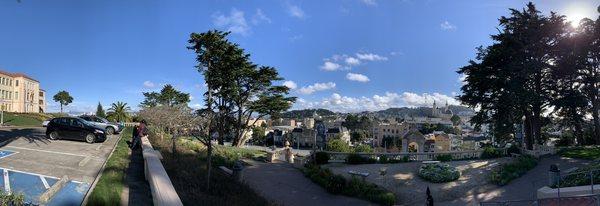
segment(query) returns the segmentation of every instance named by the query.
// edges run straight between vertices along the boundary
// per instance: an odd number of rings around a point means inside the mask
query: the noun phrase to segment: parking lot
[[[116,143],[118,136],[114,135],[102,143],[89,144],[84,142],[65,140],[50,141],[45,138],[45,128],[0,128],[0,171],[3,176],[0,180],[0,189],[17,194],[24,194],[26,201],[38,204],[42,202],[39,197],[47,197],[46,205],[80,205],[93,182]],[[56,182],[62,183],[55,187]]]

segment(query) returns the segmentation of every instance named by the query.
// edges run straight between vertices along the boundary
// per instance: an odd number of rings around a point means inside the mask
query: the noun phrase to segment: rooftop
[[[18,73],[20,72],[14,73],[9,72],[1,70],[0,69],[0,74],[2,74],[13,77],[13,78],[16,77],[21,77],[26,78],[28,79],[39,83],[39,81],[23,73]]]

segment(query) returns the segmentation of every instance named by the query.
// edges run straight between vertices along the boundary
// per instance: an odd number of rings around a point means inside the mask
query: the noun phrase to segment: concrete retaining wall
[[[151,144],[146,136],[141,138],[142,142],[143,155],[144,159],[145,171],[146,180],[148,181],[151,191],[154,205],[163,206],[181,206],[183,205],[174,188],[171,181],[160,160],[162,157],[158,151],[154,150]]]
[[[596,194],[600,194],[600,185],[594,185],[593,188],[593,194],[592,191],[592,186],[590,185],[586,185],[588,186],[584,186],[568,187],[560,188],[560,197],[572,197],[589,195]],[[547,186],[538,189],[537,194],[537,199],[558,198],[559,196],[559,191],[558,189],[554,189]]]

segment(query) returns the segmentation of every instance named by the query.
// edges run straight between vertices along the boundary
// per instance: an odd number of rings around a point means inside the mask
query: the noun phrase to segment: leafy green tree
[[[354,152],[359,153],[371,153],[373,152],[373,148],[369,145],[363,144],[359,144],[354,147]]]
[[[100,102],[99,102],[97,107],[96,116],[99,117],[106,118],[106,114],[105,111],[102,106]]]
[[[239,147],[247,141],[245,133],[254,122],[250,124],[251,117],[256,117],[255,121],[265,116],[278,117],[280,113],[289,109],[296,97],[287,97],[290,88],[272,85],[276,81],[283,80],[275,68],[266,66],[258,66],[251,62],[248,54],[236,44],[229,42],[227,38],[228,32],[214,31],[209,31],[201,34],[191,33],[188,48],[195,51],[198,63],[197,68],[204,76],[208,88],[205,94],[207,105],[217,112],[216,119],[218,123],[217,132],[221,143],[228,127],[232,126],[234,136],[233,145]],[[234,119],[230,125],[229,119]]]
[[[328,140],[326,149],[328,150],[326,151],[339,152],[352,152],[352,148],[348,145],[348,143],[340,139],[330,139],[332,140]]]
[[[265,141],[266,141],[266,137],[265,133],[266,129],[265,127],[253,127],[252,130],[252,138],[253,140],[261,145],[264,145]]]
[[[355,143],[359,143],[364,141],[368,139],[369,137],[369,133],[367,131],[363,130],[358,130],[351,132],[350,137],[351,137],[351,141]]]
[[[72,103],[73,99],[73,98],[68,92],[63,90],[54,95],[53,98],[54,101],[59,103],[60,105],[60,110],[62,114],[63,112],[63,106],[67,106],[68,104]]]
[[[143,107],[154,107],[160,105],[173,106],[182,104],[186,104],[190,102],[190,96],[188,93],[184,93],[177,90],[171,85],[167,84],[162,88],[160,92],[144,92],[143,94],[145,98],[141,105]]]
[[[118,101],[119,102],[113,103],[111,104],[111,108],[108,109],[108,112],[107,117],[113,121],[120,122],[128,121],[130,117],[129,114],[130,108],[126,103]]]
[[[451,120],[453,124],[454,125],[456,126],[460,124],[461,123],[461,119],[458,115],[454,114],[451,118]]]
[[[489,124],[496,139],[500,141],[507,141],[515,131],[515,124],[523,122],[525,129],[525,140],[527,147],[531,149],[534,141],[542,138],[543,115],[550,105],[552,83],[551,72],[556,58],[553,52],[557,50],[558,43],[565,35],[565,24],[564,17],[553,13],[548,16],[541,15],[531,2],[522,10],[512,9],[509,16],[499,18],[500,24],[499,34],[493,35],[494,44],[485,48],[480,48],[477,55],[477,61],[471,61],[469,65],[459,69],[459,73],[466,76],[465,83],[461,89],[463,93],[459,98],[463,103],[473,108],[480,108],[471,120],[475,125]]]

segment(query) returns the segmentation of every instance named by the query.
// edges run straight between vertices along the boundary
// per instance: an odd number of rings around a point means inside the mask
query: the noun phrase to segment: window
[[[19,85],[19,80],[16,80],[15,85],[16,86],[18,87]]]
[[[15,99],[17,99],[18,101],[19,97],[19,93],[17,92],[15,92]],[[18,84],[18,79],[17,82]]]

